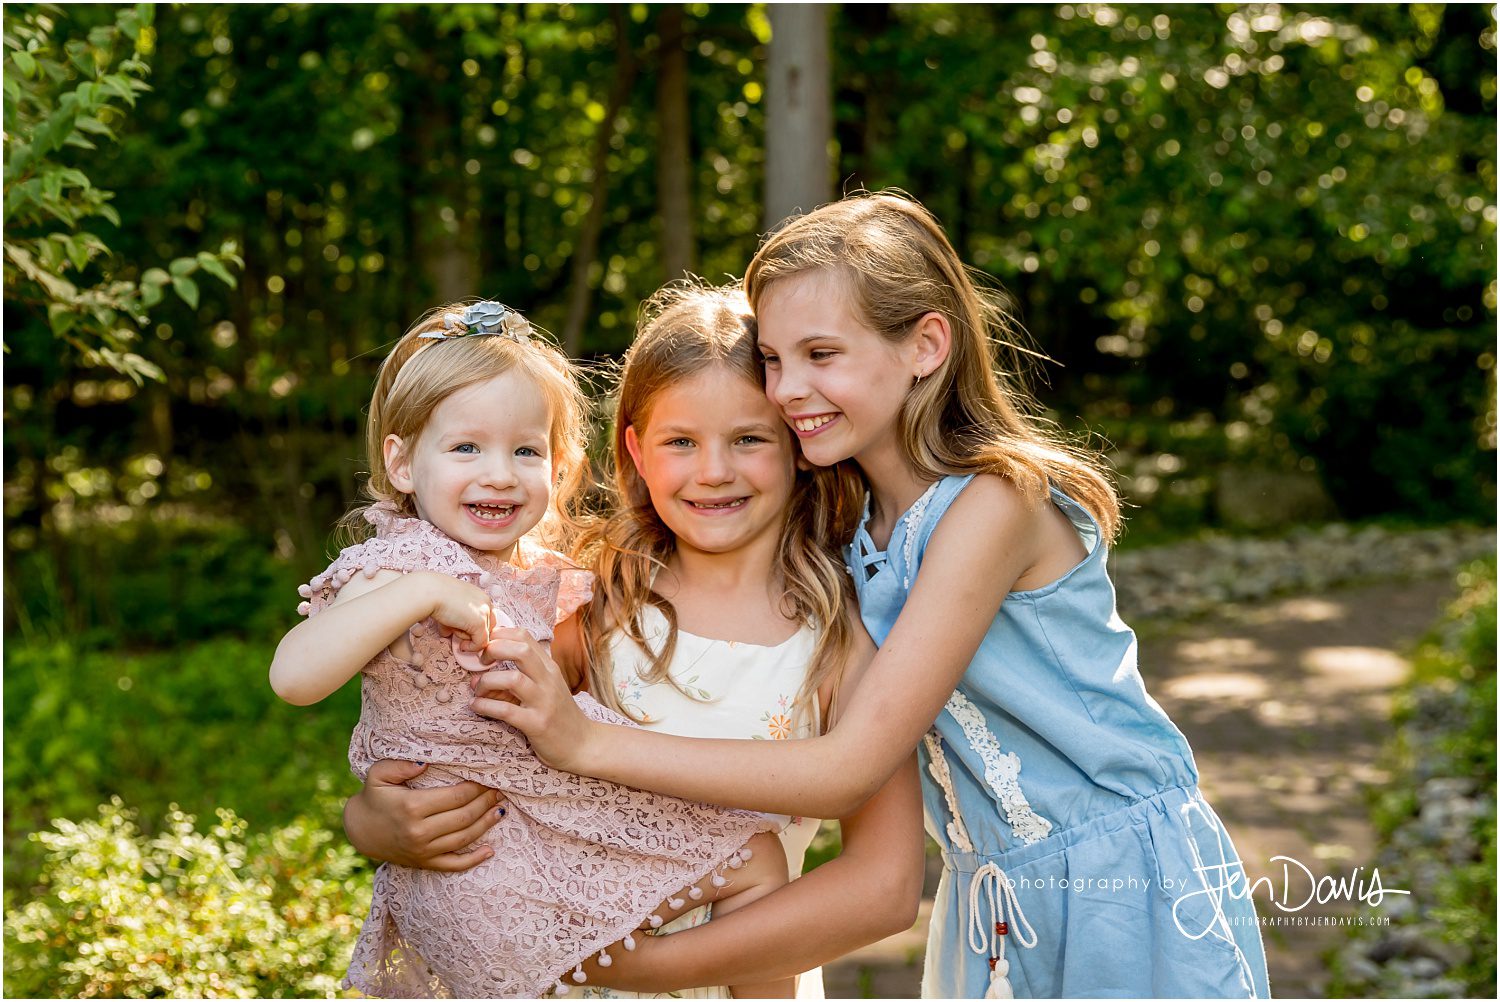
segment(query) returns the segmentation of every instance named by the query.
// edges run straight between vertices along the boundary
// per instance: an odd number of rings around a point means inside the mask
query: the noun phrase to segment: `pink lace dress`
[[[373,906],[354,948],[346,984],[367,995],[386,997],[539,997],[589,956],[615,944],[643,923],[661,902],[716,870],[767,823],[759,815],[710,807],[553,770],[536,759],[524,737],[505,724],[479,716],[469,708],[468,674],[432,620],[411,626],[409,661],[385,649],[362,670],[362,715],[350,742],[350,764],[362,780],[373,763],[386,758],[426,762],[430,767],[410,785],[428,788],[470,779],[505,793],[508,813],[482,840],[494,846],[494,856],[468,872],[446,873],[382,864],[375,875]],[[320,613],[355,574],[433,569],[485,588],[497,608],[539,640],[551,640],[554,626],[589,598],[592,576],[554,554],[534,549],[523,554],[530,566],[518,568],[462,546],[425,521],[400,517],[388,506],[374,506],[367,515],[377,536],[342,551],[332,565],[304,588],[306,615]],[[629,721],[583,694],[574,698],[589,717],[621,725]]]

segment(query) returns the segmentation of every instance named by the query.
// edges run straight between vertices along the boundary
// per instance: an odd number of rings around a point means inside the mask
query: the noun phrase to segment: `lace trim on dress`
[[[948,765],[941,747],[940,739],[936,731],[929,731],[923,738],[930,757],[929,771],[943,792],[950,818],[946,826],[947,835],[954,850],[972,853],[974,848],[962,820]]]
[[[905,526],[905,536],[903,542],[903,587],[910,591],[911,585],[912,563],[916,540],[915,530],[938,488],[944,482],[940,480],[934,482],[913,504],[902,519]]]
[[[576,611],[592,599],[595,575],[559,553],[539,547],[532,547],[523,539],[521,544],[524,558],[529,567],[546,566],[555,568],[559,572],[560,580],[556,602],[554,622],[559,624],[571,617]]]
[[[1014,752],[1003,752],[997,740],[987,727],[983,715],[966,696],[956,690],[946,704],[946,709],[962,728],[971,746],[982,760],[986,781],[1001,804],[1013,833],[1027,846],[1049,835],[1052,829],[1052,823],[1035,813],[1024,796],[1019,783],[1020,759]]]

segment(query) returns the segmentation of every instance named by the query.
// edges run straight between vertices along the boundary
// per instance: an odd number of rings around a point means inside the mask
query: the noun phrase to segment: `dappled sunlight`
[[[1298,597],[1285,600],[1279,604],[1278,611],[1284,618],[1299,622],[1311,623],[1336,621],[1344,618],[1346,613],[1344,607],[1338,603],[1317,597]]]
[[[1329,711],[1327,707],[1302,701],[1285,701],[1273,699],[1264,702],[1255,708],[1255,716],[1258,722],[1264,725],[1273,727],[1310,726],[1325,721]]]
[[[1300,662],[1304,668],[1323,677],[1324,684],[1332,684],[1341,690],[1351,691],[1388,689],[1403,680],[1410,669],[1410,662],[1391,651],[1372,647],[1344,646],[1313,647],[1303,653]]]
[[[1179,660],[1192,664],[1201,664],[1213,667],[1265,665],[1274,660],[1274,654],[1258,645],[1256,641],[1243,637],[1216,637],[1200,640],[1184,641],[1178,644],[1175,653]]]
[[[1262,677],[1246,673],[1205,672],[1172,679],[1162,687],[1164,693],[1174,699],[1189,700],[1230,700],[1244,702],[1261,699],[1269,693],[1270,687]]]

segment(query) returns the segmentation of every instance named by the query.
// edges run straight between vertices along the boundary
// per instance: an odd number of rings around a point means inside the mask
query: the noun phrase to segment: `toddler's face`
[[[550,449],[550,417],[546,400],[533,382],[512,371],[448,395],[435,409],[415,443],[403,443],[394,435],[386,439],[386,464],[394,487],[413,496],[419,516],[465,545],[509,560],[517,541],[546,515],[553,477]]]
[[[795,478],[795,453],[785,426],[760,389],[741,374],[716,366],[672,385],[654,396],[646,422],[626,430],[626,441],[633,460],[648,489],[656,512],[677,537],[678,546],[714,553],[725,553],[760,543],[775,547],[779,541]]]
[[[914,347],[890,342],[864,325],[848,302],[840,277],[815,271],[785,279],[768,289],[757,313],[759,346],[766,365],[766,393],[796,436],[807,460],[825,467],[849,458],[868,460],[895,441],[897,413],[915,378]]]

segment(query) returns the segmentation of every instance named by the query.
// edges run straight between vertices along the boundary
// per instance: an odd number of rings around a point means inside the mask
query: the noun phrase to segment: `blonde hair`
[[[777,282],[812,271],[837,275],[861,322],[890,343],[904,342],[923,316],[935,312],[946,318],[952,330],[951,348],[943,364],[908,390],[898,413],[897,433],[906,459],[920,476],[933,480],[950,474],[993,473],[1010,479],[1034,505],[1046,499],[1049,484],[1057,486],[1093,513],[1108,540],[1118,533],[1121,504],[1100,457],[1072,446],[1040,416],[1041,408],[1024,383],[1028,351],[1017,344],[1020,334],[1005,307],[1003,292],[982,286],[963,264],[933,214],[903,193],[860,192],[795,218],[765,238],[748,268],[743,282],[751,304],[757,308]]]
[[[756,346],[756,331],[747,300],[737,287],[711,288],[687,281],[662,289],[642,306],[637,336],[624,358],[613,425],[613,471],[614,513],[587,528],[579,546],[598,575],[597,594],[583,616],[584,635],[592,638],[589,652],[591,691],[601,702],[629,715],[618,698],[611,675],[608,641],[612,631],[621,631],[652,658],[643,678],[648,684],[665,680],[682,691],[669,672],[677,637],[677,619],[672,605],[653,591],[653,577],[675,549],[675,536],[655,511],[646,484],[626,452],[626,431],[633,426],[642,434],[658,394],[686,379],[717,367],[740,376],[763,391],[763,373]],[[838,470],[797,471],[776,555],[777,590],[784,594],[783,614],[820,630],[809,668],[795,702],[799,716],[813,706],[820,686],[837,676],[852,649],[851,586],[837,548],[854,533],[861,497],[857,480]],[[668,624],[668,634],[656,650],[648,641],[642,617],[647,605],[658,609]]]
[[[388,435],[397,435],[407,450],[416,444],[437,406],[451,394],[514,370],[538,387],[548,407],[550,450],[554,481],[544,518],[535,530],[542,544],[559,549],[569,546],[576,524],[574,506],[586,482],[585,415],[586,400],[574,366],[562,352],[539,336],[473,335],[435,339],[421,336],[444,331],[444,313],[462,313],[466,303],[453,303],[429,311],[404,334],[379,368],[366,422],[366,447],[370,470],[363,492],[369,501],[346,514],[340,523],[346,537],[368,535],[364,514],[374,503],[390,503],[403,517],[418,517],[412,497],[394,488],[383,460],[383,445]]]

